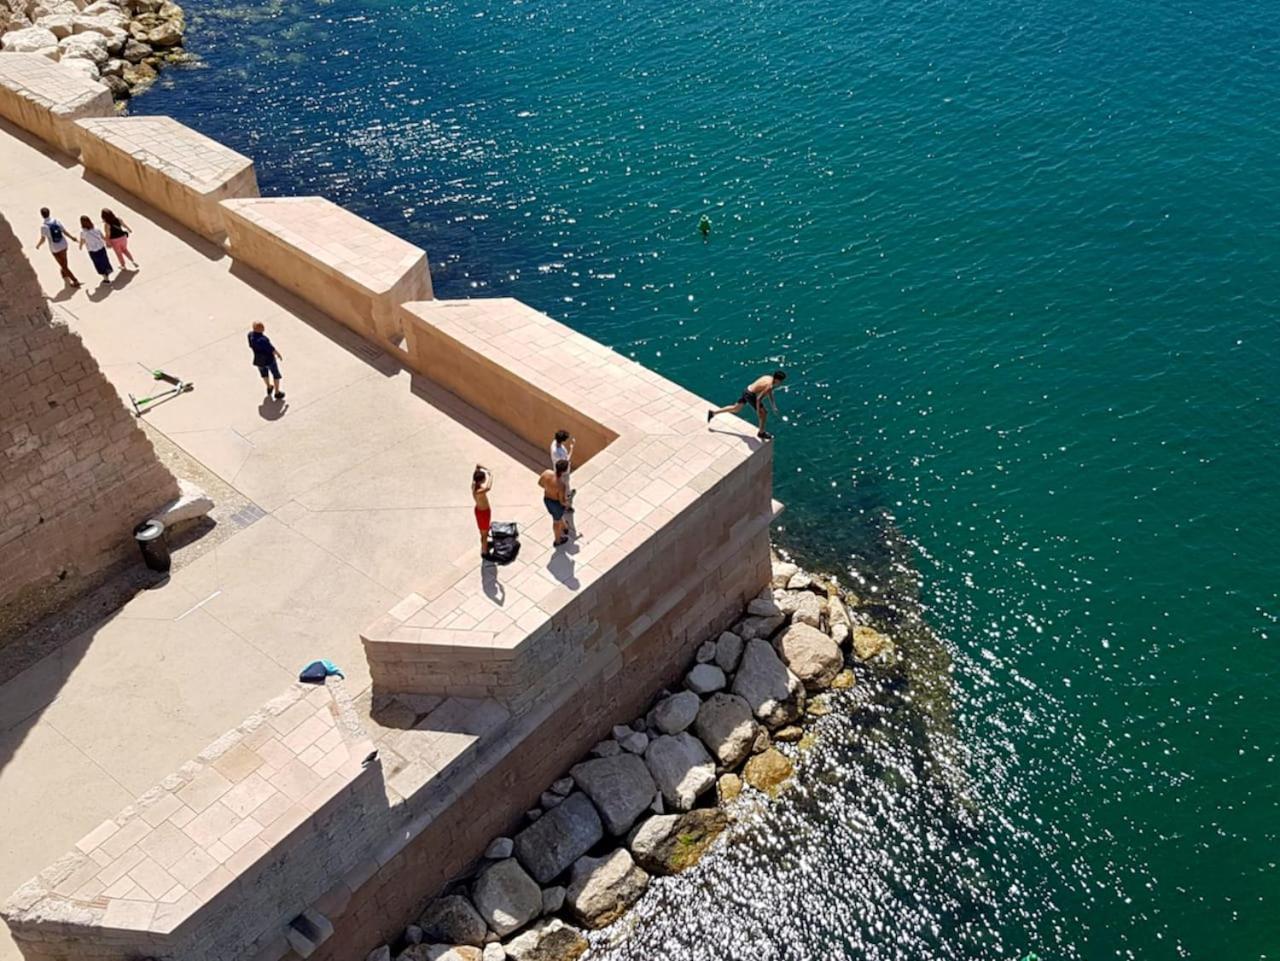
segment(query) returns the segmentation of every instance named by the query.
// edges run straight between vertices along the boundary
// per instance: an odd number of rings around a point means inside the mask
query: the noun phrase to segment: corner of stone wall
[[[178,495],[178,486],[78,335],[52,313],[26,255],[7,220],[0,215],[0,556],[0,624],[16,611],[67,598],[131,550],[132,527]]]

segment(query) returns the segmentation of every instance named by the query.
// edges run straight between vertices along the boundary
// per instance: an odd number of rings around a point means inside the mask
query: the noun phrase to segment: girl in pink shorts
[[[128,238],[131,231],[123,221],[109,209],[102,209],[101,214],[103,225],[103,232],[108,244],[115,253],[121,270],[125,268],[126,257],[136,270],[139,265],[132,255],[128,248]]]

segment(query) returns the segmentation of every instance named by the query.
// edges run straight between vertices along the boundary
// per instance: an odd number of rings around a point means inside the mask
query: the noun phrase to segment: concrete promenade
[[[319,656],[337,661],[357,690],[369,684],[359,630],[476,542],[467,484],[473,463],[481,461],[496,471],[495,518],[537,518],[534,476],[544,455],[447,393],[423,384],[370,344],[231,259],[211,244],[0,120],[0,208],[17,231],[55,309],[81,336],[121,395],[153,393],[152,368],[162,368],[195,383],[197,389],[147,413],[147,421],[253,502],[238,533],[0,688],[0,866],[0,898],[67,850],[78,840],[288,685],[303,664]],[[110,206],[134,228],[130,245],[142,268],[99,289],[87,254],[72,247],[68,256],[84,288],[64,288],[49,252],[35,249],[41,205],[48,205],[74,235],[79,216]],[[260,319],[283,355],[285,403],[266,402],[244,338],[251,323]],[[0,960],[19,956],[7,934],[0,932]],[[542,540],[542,517],[529,536]]]

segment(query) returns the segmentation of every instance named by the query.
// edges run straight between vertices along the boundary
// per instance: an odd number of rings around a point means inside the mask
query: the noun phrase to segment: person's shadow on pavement
[[[581,585],[575,574],[575,561],[571,554],[562,547],[555,550],[547,564],[547,568],[554,577],[565,586],[571,589],[575,590]],[[574,542],[570,541],[565,547],[572,547]],[[572,552],[576,553],[576,549]]]
[[[481,573],[482,587],[486,596],[493,600],[501,607],[505,602],[505,589],[498,579],[498,567],[493,561],[481,561]]]
[[[287,412],[288,406],[288,400],[276,400],[267,396],[259,405],[259,414],[264,420],[273,421],[280,419]]]

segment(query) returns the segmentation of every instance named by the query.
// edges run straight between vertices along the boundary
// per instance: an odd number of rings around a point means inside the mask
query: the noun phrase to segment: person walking
[[[265,334],[265,325],[260,322],[255,322],[248,336],[248,343],[253,353],[253,364],[257,368],[266,388],[266,395],[269,400],[273,396],[278,401],[284,398],[285,394],[280,388],[281,375],[276,361],[284,358]]]
[[[569,463],[566,459],[557,462],[554,469],[544,470],[539,477],[539,484],[544,493],[544,505],[551,517],[553,526],[553,547],[560,547],[569,540],[564,519],[567,507],[568,489],[563,479],[569,470]]]
[[[128,239],[132,231],[110,208],[103,208],[100,215],[103,223],[102,229],[108,244],[116,255],[120,270],[124,270],[126,257],[133,266],[136,271],[140,267],[128,248]]]
[[[491,525],[491,507],[487,496],[493,485],[493,476],[491,470],[477,463],[472,478],[471,491],[474,502],[474,513],[480,537],[480,554],[483,561],[489,558],[489,533]]]
[[[774,436],[766,430],[768,411],[765,406],[766,402],[771,406],[775,414],[779,412],[775,397],[775,388],[787,378],[784,370],[778,369],[773,374],[760,376],[746,388],[738,401],[733,404],[716,409],[708,410],[707,415],[708,424],[717,414],[728,413],[736,413],[746,406],[750,406],[756,412],[759,426],[757,437],[766,441],[772,440]]]
[[[102,278],[102,283],[109,283],[112,270],[108,254],[106,240],[101,231],[97,229],[88,215],[81,215],[80,220],[81,230],[79,240],[79,245],[81,249],[87,248],[95,269]]]
[[[76,288],[83,286],[68,266],[67,257],[68,240],[65,229],[59,220],[52,217],[49,208],[45,207],[40,210],[42,221],[40,232],[40,238],[36,245],[36,250],[47,243],[52,255],[59,266],[61,276],[65,283]]]

